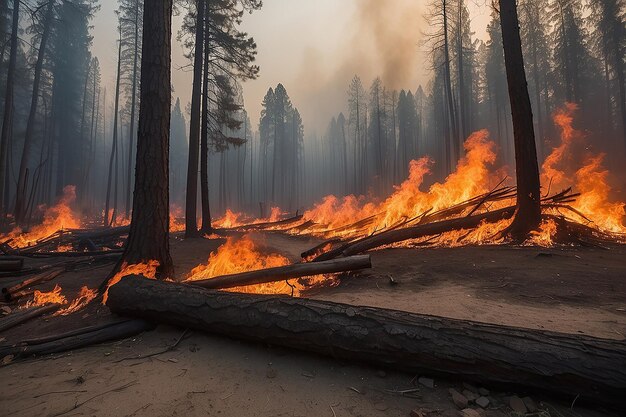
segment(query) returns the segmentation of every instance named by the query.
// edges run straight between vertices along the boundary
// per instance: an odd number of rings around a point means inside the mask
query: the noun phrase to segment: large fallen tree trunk
[[[416,239],[462,229],[472,229],[477,227],[483,222],[496,222],[500,220],[510,218],[515,213],[515,207],[509,207],[477,215],[418,225],[401,229],[392,230],[380,233],[349,246],[342,251],[345,256],[350,256],[386,245],[400,242],[412,239]]]
[[[24,262],[22,258],[5,258],[0,260],[0,272],[13,272],[20,271],[23,267]]]
[[[230,293],[205,290],[191,286],[144,279],[131,275],[109,289],[108,305],[113,312],[253,341],[275,344],[345,359],[393,367],[405,371],[452,375],[481,383],[520,385],[568,395],[572,399],[576,397],[613,404],[626,402],[626,343],[584,336],[485,324],[376,308],[360,307],[308,299]]]
[[[204,280],[192,281],[188,282],[193,285],[209,289],[227,289],[242,286],[246,286],[279,281],[309,276],[359,270],[371,268],[371,257],[367,255],[350,257],[323,262],[307,263],[300,263],[279,267],[270,268],[261,270],[221,276]]]

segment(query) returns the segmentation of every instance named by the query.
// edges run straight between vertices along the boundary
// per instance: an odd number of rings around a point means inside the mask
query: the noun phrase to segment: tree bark
[[[583,399],[623,404],[626,400],[622,394],[626,388],[626,342],[480,323],[377,308],[361,307],[315,300],[283,297],[225,293],[128,276],[110,289],[108,305],[113,312],[258,342],[274,344],[331,356],[340,359],[365,362],[412,372],[426,372],[437,375],[448,375],[487,384],[530,387],[566,395],[570,400],[579,395]]]
[[[44,28],[40,43],[35,69],[30,109],[27,123],[23,149],[21,157],[16,194],[16,202],[14,211],[16,223],[22,226],[26,213],[26,204],[27,186],[26,181],[28,164],[31,152],[34,133],[35,121],[37,113],[42,70],[47,44],[51,29],[54,12],[54,1],[50,0],[47,6],[44,24]]]
[[[519,241],[525,240],[531,231],[537,229],[541,221],[541,206],[540,183],[532,109],[529,96],[523,58],[517,10],[516,0],[499,0],[502,32],[508,87],[513,121],[517,187],[517,209],[514,220],[508,232],[515,239]]]
[[[133,139],[135,134],[135,120],[136,100],[137,82],[138,50],[140,41],[139,36],[139,12],[140,14],[139,0],[135,0],[134,39],[133,66],[131,100],[129,135],[128,153],[126,194],[125,209],[125,217],[129,219],[131,206],[132,167],[134,143]]]
[[[197,15],[195,39],[194,68],[191,109],[188,165],[186,195],[186,224],[185,237],[190,238],[199,237],[196,215],[197,215],[197,200],[198,174],[201,110],[201,102],[204,32],[202,21],[204,16],[205,4],[205,0],[196,0]]]
[[[301,263],[255,271],[251,271],[238,274],[226,275],[209,279],[188,282],[189,284],[202,287],[208,289],[224,289],[286,280],[290,279],[323,274],[327,274],[365,269],[371,268],[371,257],[368,255],[337,259],[324,262],[306,263]]]
[[[169,249],[169,155],[171,91],[171,30],[172,0],[163,0],[144,7],[143,33],[150,35],[144,36],[142,47],[140,90],[140,103],[133,208],[130,229],[124,254],[118,265],[119,269],[124,263],[133,264],[154,260],[159,262],[158,272],[163,276],[173,276],[173,264]]]
[[[3,121],[0,142],[0,213],[3,219],[6,212],[6,186],[8,175],[8,149],[12,134],[14,102],[14,84],[17,55],[18,41],[19,15],[20,0],[13,0],[12,26],[9,61],[5,93],[5,99]]]

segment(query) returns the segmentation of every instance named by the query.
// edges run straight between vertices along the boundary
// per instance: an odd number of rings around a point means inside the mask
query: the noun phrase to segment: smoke
[[[421,3],[413,0],[355,0],[352,15],[348,18],[343,37],[337,39],[337,49],[333,51],[323,51],[310,48],[305,54],[297,81],[298,88],[302,88],[305,122],[322,133],[331,117],[347,109],[347,101],[346,92],[350,81],[354,75],[360,76],[366,89],[376,77],[381,77],[385,86],[390,89],[408,89],[415,90],[419,84],[427,79],[427,66],[419,63],[426,55],[421,53],[419,45],[422,31],[423,11]]]

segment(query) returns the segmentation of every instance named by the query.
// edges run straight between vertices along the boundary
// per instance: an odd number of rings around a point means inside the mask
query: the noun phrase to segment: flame
[[[241,226],[244,224],[243,219],[243,215],[240,213],[236,213],[227,208],[224,216],[214,221],[214,226],[221,228],[231,228]]]
[[[55,316],[60,315],[65,316],[80,310],[90,303],[97,295],[97,291],[90,289],[86,286],[83,286],[80,291],[76,298],[71,302],[69,306],[60,310],[55,313]]]
[[[52,291],[48,292],[42,292],[38,290],[34,290],[34,296],[33,300],[26,303],[25,308],[41,306],[54,303],[59,304],[67,304],[67,299],[61,294],[62,288],[57,284]]]
[[[394,193],[381,203],[363,202],[363,197],[359,198],[353,195],[339,199],[334,196],[328,196],[311,210],[305,213],[304,218],[315,222],[319,226],[313,226],[312,231],[325,237],[338,236],[362,236],[417,218],[427,212],[437,211],[466,201],[471,198],[489,191],[491,187],[501,178],[502,174],[494,170],[491,166],[496,162],[495,144],[489,140],[488,130],[481,130],[472,134],[464,144],[466,154],[458,163],[456,171],[448,176],[443,183],[434,183],[427,192],[422,191],[423,181],[430,171],[433,161],[429,158],[422,158],[410,162],[408,179],[395,188]],[[359,225],[346,231],[345,227],[372,217],[366,226]]]
[[[185,216],[183,209],[179,206],[175,205],[170,208],[169,218],[170,220],[170,224],[169,228],[170,232],[180,232],[185,231],[186,227],[184,220]]]
[[[119,272],[114,275],[109,281],[103,296],[102,304],[105,305],[108,299],[108,292],[110,287],[118,283],[123,277],[131,275],[140,275],[150,279],[156,279],[157,270],[160,264],[157,260],[151,260],[150,261],[136,264],[123,264]]]
[[[261,250],[248,234],[238,239],[229,237],[226,242],[215,251],[211,253],[206,264],[200,265],[194,268],[187,277],[186,282],[209,279],[214,277],[289,265],[289,259],[279,254],[268,254]],[[317,276],[296,280],[291,280],[288,284],[286,281],[231,288],[227,291],[246,293],[267,294],[292,294],[298,297],[303,290],[323,283],[328,284],[333,282],[332,277],[322,276]]]
[[[623,222],[625,214],[624,203],[615,201],[611,199],[612,189],[609,183],[609,173],[603,166],[604,154],[594,155],[587,148],[586,138],[584,134],[573,127],[575,113],[578,107],[571,103],[567,103],[564,107],[556,111],[553,117],[555,123],[560,130],[560,143],[545,160],[542,169],[542,183],[562,188],[573,187],[574,191],[581,194],[570,206],[583,216],[572,214],[578,221],[585,222],[589,220],[600,230],[613,233],[626,233],[626,228]]]
[[[81,227],[81,222],[78,217],[71,209],[71,204],[76,200],[76,186],[69,185],[64,187],[62,196],[57,204],[51,207],[40,206],[39,209],[43,211],[43,222],[39,225],[33,227],[27,232],[23,232],[21,228],[17,227],[7,235],[2,236],[3,240],[13,239],[11,245],[16,248],[23,248],[35,244],[40,240],[49,236],[61,230]],[[62,247],[59,251],[69,248]]]
[[[542,222],[538,231],[533,231],[530,236],[524,244],[530,246],[551,247],[555,246],[554,245],[554,238],[558,230],[556,222],[552,219],[547,219]]]

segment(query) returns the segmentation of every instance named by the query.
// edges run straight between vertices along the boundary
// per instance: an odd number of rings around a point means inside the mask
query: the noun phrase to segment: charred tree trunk
[[[522,241],[526,239],[531,231],[537,229],[541,221],[541,206],[540,183],[532,110],[528,90],[524,66],[517,11],[516,0],[499,0],[502,32],[505,61],[514,132],[517,190],[517,208],[514,220],[508,231],[514,239]]]
[[[144,8],[143,33],[150,35],[145,36],[142,45],[140,92],[140,104],[132,222],[124,254],[118,264],[119,269],[124,263],[133,264],[153,260],[158,261],[160,265],[158,270],[161,276],[171,276],[173,272],[173,265],[169,250],[169,154],[171,87],[171,28],[172,0],[164,0]]]
[[[450,167],[448,174],[452,171],[453,167],[456,166],[457,160],[460,156],[460,149],[458,125],[456,117],[455,106],[452,91],[452,86],[451,77],[449,43],[448,0],[443,0],[442,6],[444,39],[444,75],[446,87],[446,94],[449,116],[449,132],[451,127],[451,135],[452,149],[456,155],[452,156],[448,153],[447,158],[455,161]]]
[[[27,184],[26,180],[28,164],[31,152],[34,133],[35,121],[37,113],[41,76],[47,43],[51,30],[54,8],[54,1],[50,0],[47,6],[44,24],[44,30],[41,39],[35,69],[30,109],[26,127],[23,151],[21,156],[16,194],[16,202],[14,211],[16,223],[22,225],[26,215],[26,206]]]
[[[200,132],[201,114],[202,75],[203,63],[204,28],[201,22],[204,18],[205,0],[196,0],[197,16],[195,39],[194,68],[191,109],[188,165],[186,195],[186,224],[185,237],[190,238],[199,237],[196,215],[197,213],[197,194]]]
[[[115,179],[114,193],[116,194],[114,199],[116,200],[117,196],[117,153],[118,131],[120,87],[122,50],[122,39],[121,26],[119,30],[118,61],[115,99],[114,110],[113,136],[110,160],[109,165],[107,187],[105,207],[104,218],[104,226],[109,226],[113,224],[115,215],[115,211],[117,207],[116,202],[114,205],[114,210],[113,215],[109,220],[109,215],[112,183]]]
[[[625,401],[623,393],[626,388],[626,346],[624,342],[544,331],[486,324],[377,308],[361,307],[315,300],[283,297],[224,293],[134,277],[127,277],[111,288],[108,305],[113,312],[253,341],[279,345],[353,361],[360,361],[407,371],[451,375],[485,383],[524,386],[563,394],[572,399],[578,395],[585,399],[616,403]]]
[[[6,184],[8,177],[8,161],[9,157],[8,153],[9,143],[11,141],[13,122],[14,98],[14,84],[18,43],[19,14],[20,0],[13,0],[12,28],[10,44],[11,44],[5,93],[5,97],[3,121],[0,142],[0,213],[3,219],[6,212],[6,201],[5,197],[6,191]]]
[[[210,26],[208,22],[209,16],[208,6],[206,7],[203,28],[205,32],[204,47],[203,77],[202,104],[202,124],[201,128],[200,159],[201,203],[202,223],[200,231],[202,235],[206,234],[210,235],[212,232],[209,194],[208,167],[209,160],[208,156],[209,150],[209,62],[209,32]]]

